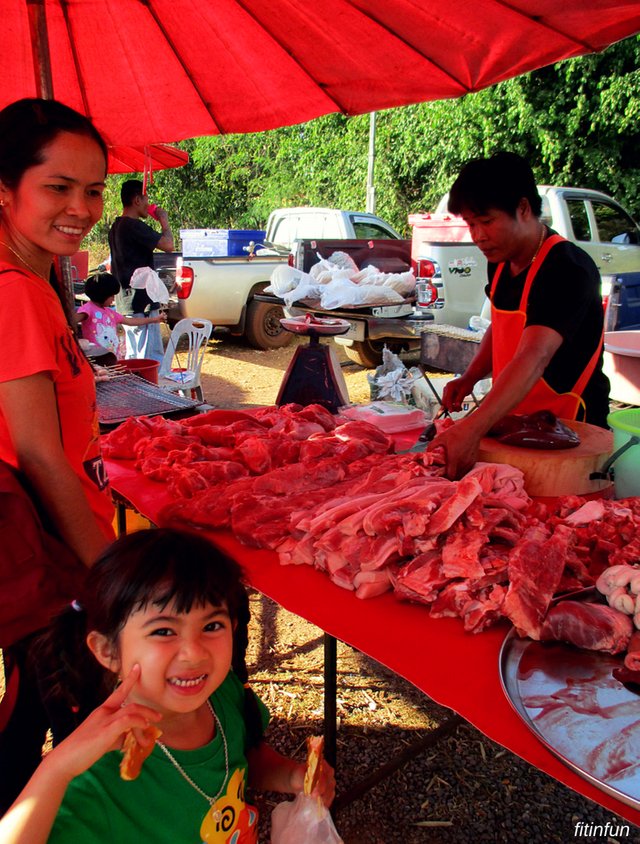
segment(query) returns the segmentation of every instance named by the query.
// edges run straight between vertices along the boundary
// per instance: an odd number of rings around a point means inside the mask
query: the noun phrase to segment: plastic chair
[[[200,375],[203,358],[213,327],[212,322],[205,319],[186,318],[178,321],[172,330],[158,374],[158,383],[162,388],[185,395],[190,392],[191,397],[203,401],[203,396],[200,380]],[[185,334],[188,339],[188,349],[178,350],[178,344]]]

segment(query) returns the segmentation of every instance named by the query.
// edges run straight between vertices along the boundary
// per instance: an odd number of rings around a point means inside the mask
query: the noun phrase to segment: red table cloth
[[[286,609],[313,623],[327,633],[365,653],[412,683],[434,701],[453,710],[491,739],[566,785],[640,827],[640,812],[593,786],[562,763],[536,738],[516,713],[502,690],[499,674],[499,656],[501,645],[510,628],[506,623],[477,634],[465,633],[461,621],[453,618],[432,619],[424,606],[399,601],[390,593],[368,600],[357,599],[354,593],[338,587],[323,573],[309,566],[281,566],[275,552],[245,547],[228,531],[207,531],[208,537],[244,567],[250,585]],[[112,489],[129,502],[136,510],[155,524],[159,524],[158,513],[169,500],[165,487],[147,479],[134,470],[132,461],[105,460]]]

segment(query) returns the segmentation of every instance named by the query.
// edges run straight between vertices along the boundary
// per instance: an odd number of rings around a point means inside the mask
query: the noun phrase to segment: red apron
[[[498,265],[491,286],[492,376],[495,380],[514,356],[519,345],[526,323],[526,313],[529,295],[533,280],[551,248],[565,239],[558,235],[552,235],[545,240],[531,265],[527,274],[518,310],[514,311],[507,311],[496,308],[493,303],[494,295],[498,281],[505,266],[504,262]],[[577,419],[581,406],[584,414],[585,407],[581,396],[596,367],[602,349],[603,335],[592,357],[570,391],[565,393],[559,393],[552,389],[542,377],[538,380],[527,395],[511,412],[522,414],[528,414],[545,409],[550,410],[559,418],[572,420]]]

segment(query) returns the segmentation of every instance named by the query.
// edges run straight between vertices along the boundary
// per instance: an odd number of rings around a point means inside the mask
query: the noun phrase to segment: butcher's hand
[[[463,375],[450,381],[445,385],[442,396],[442,404],[445,409],[450,412],[457,412],[461,410],[463,405],[464,400],[471,392],[475,385],[475,381]]]
[[[476,433],[470,416],[459,421],[436,436],[429,444],[427,448],[429,452],[440,449],[444,452],[445,476],[451,480],[458,480],[471,469],[477,461],[480,440],[481,436]]]

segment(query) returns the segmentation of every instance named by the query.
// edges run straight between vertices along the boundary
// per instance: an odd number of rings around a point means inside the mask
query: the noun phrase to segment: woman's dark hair
[[[103,138],[87,117],[58,101],[35,98],[24,98],[10,104],[0,111],[0,179],[8,189],[16,189],[26,170],[43,162],[46,147],[53,142],[60,133],[66,132],[90,138],[97,143],[105,157],[105,176],[107,167],[108,149]],[[73,326],[70,306],[62,286],[53,268],[49,282],[59,298],[68,323]]]
[[[50,676],[51,698],[56,706],[63,697],[68,708],[78,713],[78,723],[113,690],[113,678],[100,669],[85,643],[87,633],[95,629],[117,647],[118,636],[132,613],[151,603],[161,610],[171,603],[180,614],[207,604],[227,606],[232,622],[236,623],[233,645],[232,668],[243,683],[247,682],[246,652],[250,614],[247,592],[243,584],[241,567],[206,539],[190,531],[164,528],[138,531],[119,538],[106,549],[89,571],[80,599],[83,612],[68,611],[61,615],[40,642],[48,661],[61,667]],[[245,694],[245,717],[249,746],[259,743],[263,731],[256,698],[248,687]],[[99,696],[91,686],[101,674]]]
[[[105,176],[108,156],[107,145],[100,134],[87,117],[58,101],[35,98],[24,98],[10,104],[0,111],[0,179],[9,189],[16,189],[26,170],[43,162],[45,149],[61,133],[66,132],[87,137],[95,141],[101,149],[105,157]]]
[[[120,285],[116,278],[110,273],[103,272],[93,274],[86,279],[84,287],[84,292],[91,302],[101,305],[109,298],[116,295],[120,290]]]
[[[488,158],[473,159],[463,166],[449,193],[448,210],[454,214],[462,214],[466,211],[480,215],[493,208],[503,211],[514,217],[520,201],[524,198],[528,200],[534,215],[540,217],[542,204],[532,169],[526,160],[516,153],[501,151]]]

